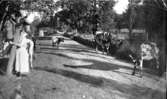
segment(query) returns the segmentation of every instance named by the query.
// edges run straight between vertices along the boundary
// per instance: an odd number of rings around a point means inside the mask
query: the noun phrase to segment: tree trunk
[[[6,11],[3,15],[2,20],[0,22],[0,31],[1,31],[4,24],[5,19],[4,21],[6,15],[7,15]]]
[[[160,57],[160,64],[159,73],[161,77],[163,74],[163,73],[167,72],[166,70],[167,70],[166,66],[167,62],[166,63],[167,56],[166,58],[167,53],[166,52],[166,39],[164,36],[163,39],[162,43],[164,43],[162,45]],[[163,31],[163,36],[167,35],[166,34],[166,16],[167,16],[165,11],[164,10],[163,17],[163,29],[162,33]]]

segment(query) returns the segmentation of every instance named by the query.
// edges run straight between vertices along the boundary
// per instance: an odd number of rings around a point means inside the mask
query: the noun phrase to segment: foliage
[[[155,35],[159,36],[157,35],[162,35],[162,37],[165,36],[161,34],[157,34],[160,33],[164,32],[162,31],[164,27],[163,28],[164,22],[166,19],[167,15],[167,11],[163,10],[165,9],[161,9],[157,7],[156,8],[156,3],[151,0],[149,0],[149,2],[147,1],[144,5],[145,22],[146,30],[150,33],[154,33],[154,34],[150,34],[150,36],[156,34]]]
[[[129,27],[131,23],[132,27],[132,29],[135,28],[141,28],[146,29],[146,30],[150,35],[148,36],[153,36],[153,34],[155,38],[158,35],[162,37],[165,36],[162,33],[164,29],[163,30],[164,26],[164,20],[165,20],[167,16],[166,12],[167,13],[166,9],[164,8],[162,4],[158,6],[156,1],[162,1],[160,0],[144,0],[143,5],[137,5],[139,4],[133,5],[127,9],[126,13],[124,13],[122,19],[118,19],[121,20],[123,20],[121,24],[125,24],[124,23]],[[130,17],[131,19],[132,17],[131,21],[132,20],[130,23]],[[133,9],[130,8],[133,7]],[[157,34],[160,33],[162,34]]]
[[[28,10],[33,11],[44,12],[43,15],[42,22],[43,20],[42,24],[48,25],[52,25],[54,24],[53,20],[54,22],[53,17],[55,12],[61,5],[60,1],[59,0],[56,2],[53,1],[55,0],[25,0],[22,4],[22,8]]]
[[[124,13],[120,20],[124,20],[120,23],[123,24],[125,23],[126,28],[129,27],[130,24],[132,25],[132,29],[135,28],[140,28],[145,29],[148,34],[149,40],[156,42],[161,51],[159,52],[163,53],[159,56],[161,57],[160,62],[162,59],[161,65],[162,63],[161,68],[165,68],[165,38],[164,38],[166,34],[166,27],[167,11],[165,5],[160,1],[164,1],[162,0],[144,0],[143,4],[141,5],[136,5],[133,7],[133,11],[131,8],[127,9],[126,13]],[[129,23],[130,18],[133,18],[132,22],[130,23]],[[131,17],[130,16],[131,14]]]
[[[107,1],[103,3],[102,4],[99,10],[100,24],[100,25],[102,29],[102,30],[110,32],[109,31],[112,29],[114,29],[116,24],[115,25],[114,19],[116,18],[116,14],[113,10],[113,5],[114,7],[115,2],[111,0],[112,1]]]
[[[0,3],[0,32],[2,30],[5,22],[8,16],[10,18],[12,14],[15,14],[15,16],[20,16],[20,11],[19,13],[20,7],[20,1],[18,0],[12,0],[14,1],[8,0],[2,0]]]
[[[114,27],[113,22],[114,24],[113,18],[114,20],[114,12],[112,8],[114,4],[115,3],[111,0],[112,1],[105,1],[101,2],[98,4],[96,4],[100,6],[96,7],[95,6],[94,1],[90,0],[64,0],[64,3],[63,1],[62,6],[64,9],[63,11],[59,13],[60,20],[66,24],[70,25],[71,28],[76,29],[79,31],[82,31],[82,33],[87,32],[91,33],[90,32],[92,31],[93,27],[95,24],[101,27],[103,31],[104,30],[107,31],[113,27]]]
[[[62,4],[62,6],[64,10],[61,12],[60,12],[58,16],[60,17],[60,21],[63,22],[68,25],[72,28],[74,29],[83,30],[83,27],[87,27],[88,29],[87,23],[89,19],[89,15],[91,7],[89,0],[88,1],[84,0],[66,0],[68,1],[64,1]]]
[[[24,1],[22,7],[25,9],[33,10],[40,11],[44,11],[48,13],[48,14],[52,13],[55,8],[56,10],[59,5],[60,7],[60,3],[59,2],[55,2],[52,0],[25,0],[25,3]]]

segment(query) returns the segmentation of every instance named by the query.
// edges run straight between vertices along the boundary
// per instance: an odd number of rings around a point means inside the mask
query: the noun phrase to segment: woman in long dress
[[[28,35],[26,26],[24,26],[23,29],[23,31],[21,31],[20,39],[18,43],[12,43],[17,46],[16,55],[15,71],[20,75],[24,75],[29,73],[30,72],[30,68],[32,68],[32,61],[33,51],[33,47],[34,45],[32,40],[28,38]]]

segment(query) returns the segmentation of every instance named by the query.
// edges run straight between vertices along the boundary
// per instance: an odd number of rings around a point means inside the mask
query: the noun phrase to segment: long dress
[[[16,59],[15,68],[16,72],[19,72],[21,74],[25,74],[29,73],[30,69],[30,68],[32,65],[32,61],[33,47],[33,42],[29,39],[26,38],[27,34],[26,33],[22,33],[20,37],[19,47],[17,48],[16,53]]]

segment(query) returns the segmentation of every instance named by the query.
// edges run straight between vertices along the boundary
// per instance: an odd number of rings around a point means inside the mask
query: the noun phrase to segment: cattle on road
[[[64,42],[64,38],[55,36],[52,36],[52,44],[53,48],[55,45],[58,49],[59,48],[59,44],[62,42]]]
[[[140,49],[137,50],[141,50],[137,52],[139,53],[135,53],[129,54],[129,55],[132,60],[134,64],[134,68],[132,74],[133,75],[135,75],[136,71],[136,68],[139,67],[140,75],[140,77],[142,77],[143,65],[143,61],[146,60],[152,62],[151,60],[154,60],[156,64],[156,67],[158,70],[159,66],[159,49],[156,44],[157,43],[151,42],[147,43],[143,43],[140,45]]]

